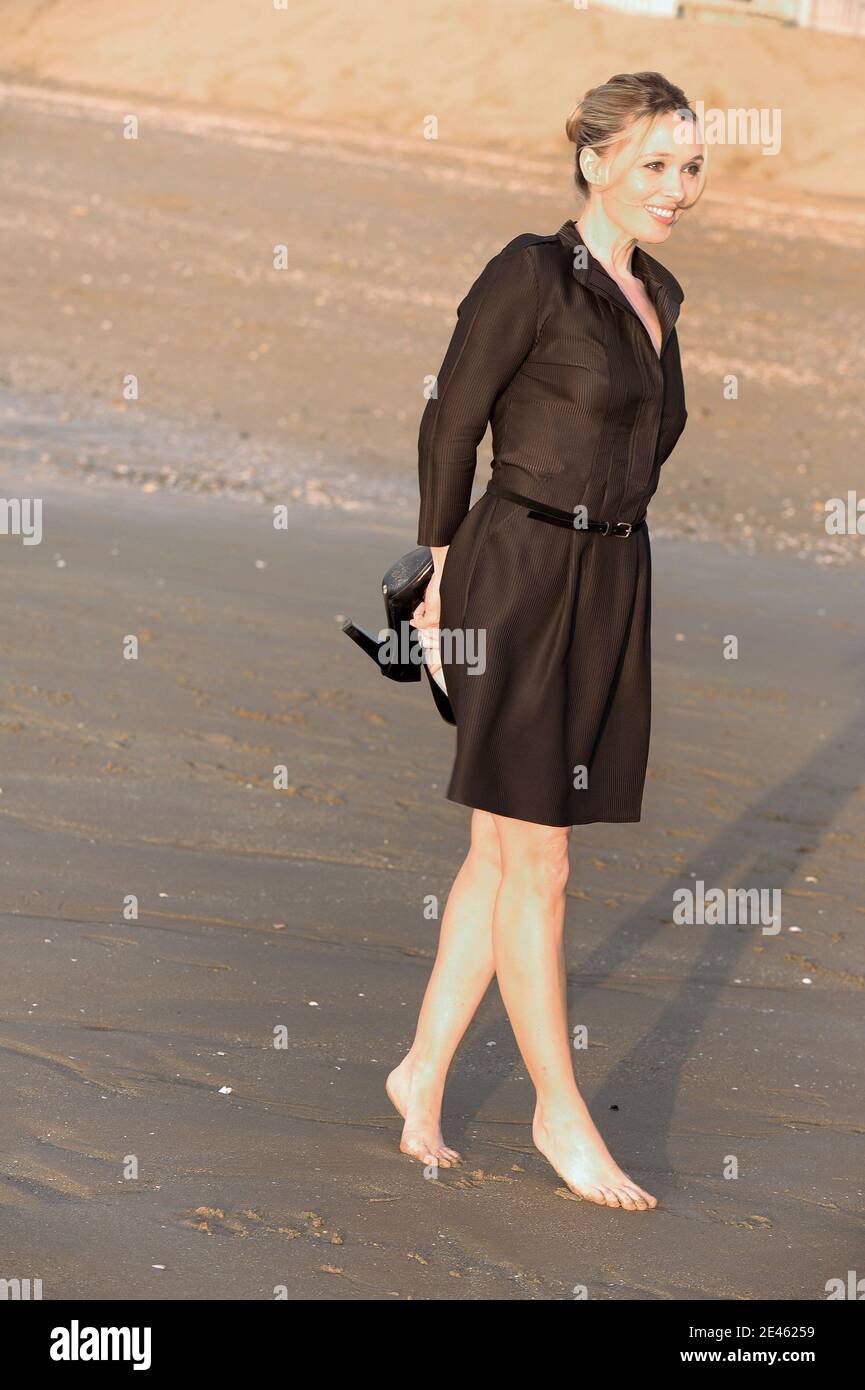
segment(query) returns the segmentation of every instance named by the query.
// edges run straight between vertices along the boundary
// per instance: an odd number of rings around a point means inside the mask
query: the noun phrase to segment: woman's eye
[[[694,164],[687,166],[685,172],[694,177],[698,175],[700,171],[700,166]]]
[[[645,166],[653,170],[659,170],[664,168],[663,161],[652,161]]]

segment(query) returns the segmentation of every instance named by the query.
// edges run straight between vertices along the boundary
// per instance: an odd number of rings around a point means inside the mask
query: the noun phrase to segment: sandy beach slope
[[[51,461],[63,475],[123,477],[139,486],[234,494],[400,518],[412,529],[416,511],[416,441],[425,379],[437,370],[454,324],[455,307],[488,258],[520,231],[552,232],[578,211],[568,165],[558,158],[505,166],[493,152],[465,159],[452,148],[374,140],[343,148],[302,126],[145,105],[139,141],[122,139],[123,100],[6,84],[0,168],[9,199],[2,237],[8,313],[0,318],[0,408],[6,421],[6,454],[22,467]],[[729,540],[737,547],[805,555],[829,565],[861,564],[865,537],[827,535],[826,501],[861,486],[865,364],[865,205],[801,200],[715,181],[662,255],[686,289],[679,329],[690,414],[688,433],[667,465],[651,511],[656,530]],[[130,372],[138,381],[138,399],[126,400],[123,385]],[[273,247],[287,247],[287,267],[274,270]]]
[[[523,155],[564,151],[563,117],[585,90],[622,71],[662,70],[707,108],[758,110],[780,113],[781,147],[768,158],[757,147],[717,145],[712,158],[718,173],[823,195],[865,195],[865,175],[855,153],[865,132],[860,44],[848,38],[771,22],[736,24],[630,15],[552,0],[291,0],[279,7],[256,0],[150,0],[146,7],[129,0],[7,0],[0,9],[2,71],[25,79],[219,109],[294,118],[324,125],[343,148],[356,131],[406,139],[416,151],[422,122],[430,115],[438,117],[442,144],[484,146]]]

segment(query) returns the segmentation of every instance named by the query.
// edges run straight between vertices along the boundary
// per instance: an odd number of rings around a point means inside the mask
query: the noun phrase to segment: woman
[[[401,1149],[428,1164],[452,1165],[460,1158],[441,1138],[440,1115],[446,1074],[453,1055],[494,974],[536,1093],[533,1141],[575,1195],[628,1211],[653,1208],[657,1200],[624,1173],[609,1152],[575,1084],[568,1035],[563,931],[570,831],[574,824],[639,821],[650,735],[650,541],[643,516],[687,417],[675,323],[684,294],[674,276],[635,243],[663,243],[703,189],[705,155],[685,93],[655,72],[617,76],[587,93],[566,124],[576,148],[576,182],[586,198],[582,213],[553,236],[521,234],[487,265],[458,309],[458,322],[420,428],[420,543],[432,547],[435,574],[413,619],[426,646],[440,647],[439,664],[457,721],[457,753],[447,797],[473,808],[470,849],[449,895],[435,963],[409,1054],[388,1078],[387,1093],[405,1120]],[[491,419],[494,455],[492,483],[469,511],[477,448]],[[471,672],[444,635],[474,629],[486,635],[483,669]]]

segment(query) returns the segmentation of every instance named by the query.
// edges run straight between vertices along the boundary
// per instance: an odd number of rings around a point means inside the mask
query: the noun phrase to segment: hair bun
[[[583,103],[581,100],[573,109],[566,121],[565,126],[566,134],[569,141],[576,144],[582,124],[582,109]]]
[[[576,144],[584,123],[585,109],[587,103],[599,89],[594,87],[586,90],[580,100],[573,109],[566,121],[565,126],[567,137],[571,142]]]

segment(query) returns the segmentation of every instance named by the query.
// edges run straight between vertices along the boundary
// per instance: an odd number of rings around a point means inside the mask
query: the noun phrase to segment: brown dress
[[[509,817],[551,826],[639,821],[649,748],[651,707],[650,641],[651,551],[647,525],[623,538],[535,520],[521,504],[486,492],[469,511],[477,447],[492,422],[494,483],[569,513],[582,503],[590,520],[637,522],[657,488],[660,469],[682,433],[687,415],[675,324],[684,292],[671,272],[635,246],[630,270],[645,283],[663,333],[660,357],[646,328],[620,288],[586,248],[572,220],[554,236],[520,235],[488,263],[458,308],[458,321],[420,427],[419,468],[421,499],[418,544],[449,547],[442,580],[443,671],[457,723],[457,753],[447,794],[453,801]],[[484,655],[475,674],[444,630],[468,632],[467,653]]]

